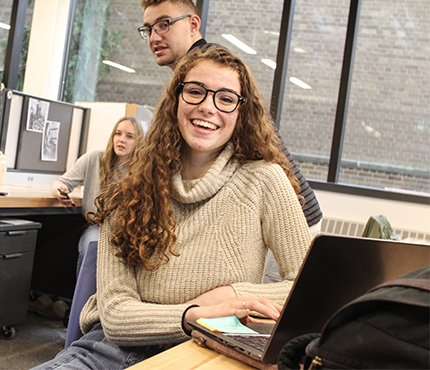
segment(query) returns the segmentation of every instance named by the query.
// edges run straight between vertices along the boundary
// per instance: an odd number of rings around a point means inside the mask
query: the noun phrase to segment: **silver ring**
[[[246,305],[247,301],[244,301],[243,304],[243,309],[246,310]]]

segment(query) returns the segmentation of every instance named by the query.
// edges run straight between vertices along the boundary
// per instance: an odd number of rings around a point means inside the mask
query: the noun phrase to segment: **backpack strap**
[[[370,291],[373,291],[383,287],[398,286],[411,287],[423,290],[430,291],[430,280],[426,279],[403,278],[402,278],[398,279],[397,279],[385,282],[371,289]]]

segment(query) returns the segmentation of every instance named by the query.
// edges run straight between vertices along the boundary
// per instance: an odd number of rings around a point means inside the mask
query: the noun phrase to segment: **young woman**
[[[95,198],[99,195],[101,189],[103,189],[111,182],[120,180],[125,173],[127,167],[126,165],[135,148],[142,144],[143,138],[143,131],[141,123],[134,116],[124,116],[118,120],[114,126],[105,151],[97,149],[88,152],[80,157],[74,165],[63,175],[51,184],[51,192],[53,196],[57,197],[58,201],[65,206],[74,206],[73,200],[68,198],[68,193],[72,192],[76,187],[84,183],[84,188],[82,206],[82,213],[85,217],[88,211],[94,212],[96,209],[94,202]],[[99,235],[99,227],[91,226],[86,228],[81,236],[78,247],[79,252],[78,259],[77,272],[79,272],[83,257],[90,241],[98,241]]]
[[[127,174],[121,183],[112,183],[97,197],[98,207],[93,220],[101,225],[97,267],[97,293],[90,298],[81,314],[81,327],[86,334],[52,360],[36,369],[121,369],[126,368],[189,338],[190,329],[186,321],[202,317],[209,318],[235,315],[244,320],[251,320],[248,315],[251,310],[276,320],[310,243],[310,233],[297,196],[298,187],[290,166],[283,154],[255,83],[247,67],[226,49],[217,45],[191,51],[178,63],[142,147],[138,149]],[[280,266],[283,282],[262,285],[266,255],[271,248]]]

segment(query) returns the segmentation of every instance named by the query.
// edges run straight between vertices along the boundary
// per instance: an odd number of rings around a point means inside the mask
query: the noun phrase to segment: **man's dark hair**
[[[177,5],[184,8],[189,13],[198,15],[198,12],[196,7],[192,0],[141,0],[140,6],[145,10],[149,7],[151,6],[155,6],[167,1],[171,2],[172,4]]]

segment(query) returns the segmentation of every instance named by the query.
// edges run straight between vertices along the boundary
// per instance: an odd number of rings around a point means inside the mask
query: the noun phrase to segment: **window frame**
[[[423,204],[430,204],[430,197],[422,195],[388,191],[381,189],[338,183],[339,174],[341,169],[342,151],[346,125],[350,89],[352,81],[353,66],[362,0],[350,0],[350,4],[341,75],[335,118],[331,151],[329,161],[327,181],[307,180],[313,189],[346,194]],[[277,56],[277,67],[275,71],[274,80],[272,91],[270,111],[278,129],[281,121],[283,98],[287,72],[289,52],[291,40],[295,5],[296,0],[284,0]]]

